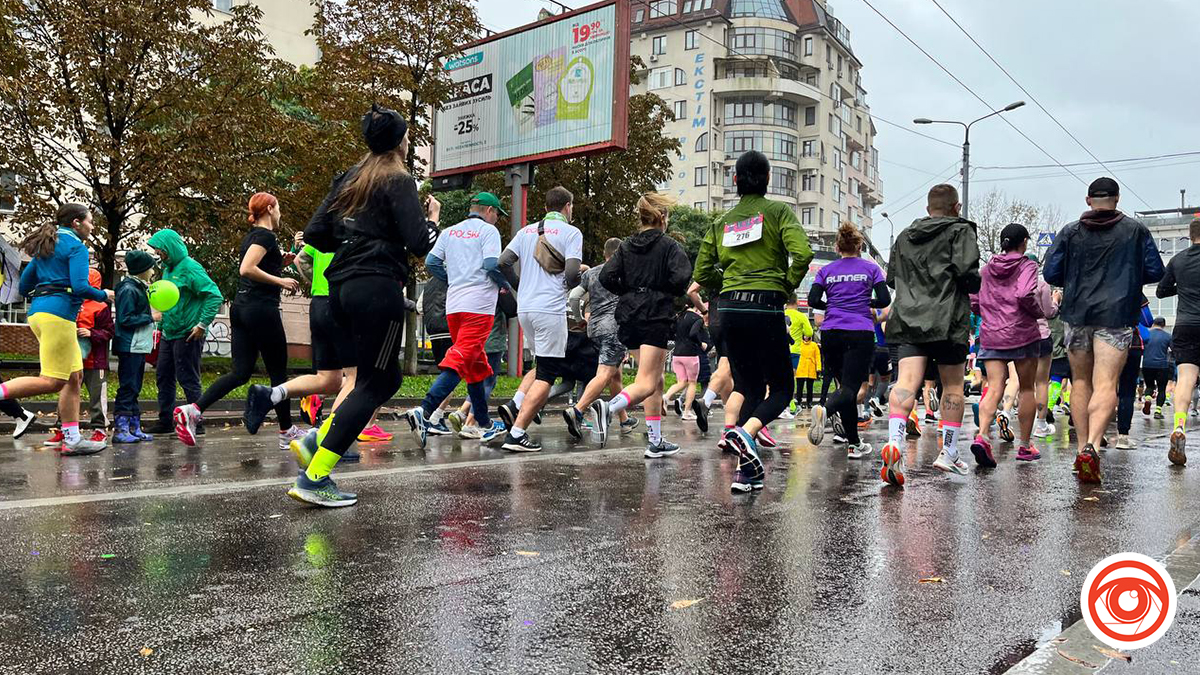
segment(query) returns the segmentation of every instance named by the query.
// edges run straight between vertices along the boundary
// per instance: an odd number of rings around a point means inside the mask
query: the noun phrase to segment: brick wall
[[[11,353],[27,354],[36,356],[39,352],[38,343],[30,327],[26,324],[0,324],[0,351]]]

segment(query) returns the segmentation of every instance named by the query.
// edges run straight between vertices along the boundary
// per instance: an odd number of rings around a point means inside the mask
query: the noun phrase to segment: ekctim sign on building
[[[434,113],[434,176],[496,168],[524,162],[559,158],[626,146],[629,45],[628,0],[609,0],[467,45],[442,65],[456,85],[456,92]]]

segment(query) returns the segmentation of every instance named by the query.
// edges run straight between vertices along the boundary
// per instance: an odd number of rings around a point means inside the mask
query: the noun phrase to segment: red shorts
[[[460,312],[446,315],[453,344],[447,351],[439,366],[444,369],[454,370],[465,381],[469,384],[481,382],[493,374],[484,349],[486,341],[492,329],[495,315],[476,314]]]

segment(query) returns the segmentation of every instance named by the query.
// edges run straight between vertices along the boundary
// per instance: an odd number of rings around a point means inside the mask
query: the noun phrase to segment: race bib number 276
[[[760,240],[763,234],[763,217],[761,213],[746,220],[734,223],[725,224],[722,246],[726,248],[736,247]]]

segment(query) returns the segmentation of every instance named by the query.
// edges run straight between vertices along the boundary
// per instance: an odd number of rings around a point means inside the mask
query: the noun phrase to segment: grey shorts
[[[1076,351],[1089,352],[1093,351],[1094,340],[1099,340],[1119,351],[1126,352],[1131,347],[1134,329],[1130,327],[1116,328],[1089,326],[1074,326],[1065,324],[1064,341],[1068,351]]]
[[[526,348],[530,349],[536,357],[563,358],[566,352],[568,333],[566,315],[535,312],[527,313],[518,313],[519,324],[524,334]]]
[[[629,351],[621,341],[616,333],[601,333],[590,337],[599,351],[599,365],[611,367],[620,367]]]

